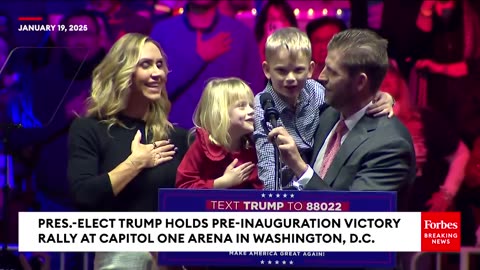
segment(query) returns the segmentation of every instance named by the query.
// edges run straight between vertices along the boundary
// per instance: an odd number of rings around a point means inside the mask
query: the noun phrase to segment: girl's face
[[[240,138],[245,135],[250,134],[254,131],[254,113],[253,104],[247,100],[239,100],[234,104],[230,107],[229,111],[230,121],[230,134],[232,138]]]

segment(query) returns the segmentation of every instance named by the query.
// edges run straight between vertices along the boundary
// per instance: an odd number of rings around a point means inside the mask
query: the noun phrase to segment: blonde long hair
[[[246,100],[250,103],[253,103],[254,96],[251,89],[243,80],[233,77],[228,78],[210,80],[203,91],[201,98],[194,113],[193,120],[195,126],[205,129],[210,135],[210,140],[214,143],[229,149],[231,145],[231,138],[229,132],[231,122],[229,114],[229,109],[237,102],[241,100]]]
[[[159,49],[165,62],[163,67],[168,74],[168,68],[166,62],[166,56],[160,45],[155,41],[144,35],[136,33],[128,33],[114,43],[112,47],[101,63],[97,66],[93,72],[92,91],[91,96],[88,101],[87,116],[93,116],[108,124],[110,129],[110,127],[117,124],[126,127],[118,118],[118,114],[125,110],[127,105],[131,89],[133,75],[137,68],[141,50],[148,41],[155,44]],[[168,116],[171,106],[166,90],[162,88],[161,97],[159,100],[150,103],[146,119],[146,128],[147,134],[151,134],[150,142],[167,138],[167,137],[173,126],[168,120]]]

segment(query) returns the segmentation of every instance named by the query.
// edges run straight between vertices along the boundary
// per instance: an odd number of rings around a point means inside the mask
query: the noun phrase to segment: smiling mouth
[[[159,88],[160,86],[160,84],[158,83],[149,83],[145,84],[147,87],[152,88]]]

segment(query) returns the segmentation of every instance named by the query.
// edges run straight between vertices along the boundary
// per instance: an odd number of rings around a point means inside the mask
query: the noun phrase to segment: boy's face
[[[311,77],[314,65],[313,61],[301,52],[291,52],[285,48],[281,48],[276,55],[268,57],[267,61],[263,62],[262,66],[266,77],[271,80],[274,91],[281,97],[291,105],[295,105],[299,95],[305,85],[307,79]]]

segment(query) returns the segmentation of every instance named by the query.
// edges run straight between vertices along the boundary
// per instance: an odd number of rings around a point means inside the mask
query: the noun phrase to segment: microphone
[[[279,112],[276,108],[273,98],[270,93],[263,93],[260,97],[260,102],[261,106],[264,111],[264,118],[263,125],[266,132],[268,133],[268,127],[265,121],[267,121],[271,124],[273,128],[277,128],[277,121],[279,118]],[[282,190],[282,179],[281,168],[280,155],[278,147],[274,147],[275,173],[275,190]],[[275,146],[275,142],[272,142]]]
[[[264,119],[268,121],[272,126],[274,128],[278,126],[277,121],[279,117],[279,111],[276,109],[275,104],[273,98],[270,93],[262,93],[260,97],[260,103],[264,112]]]

